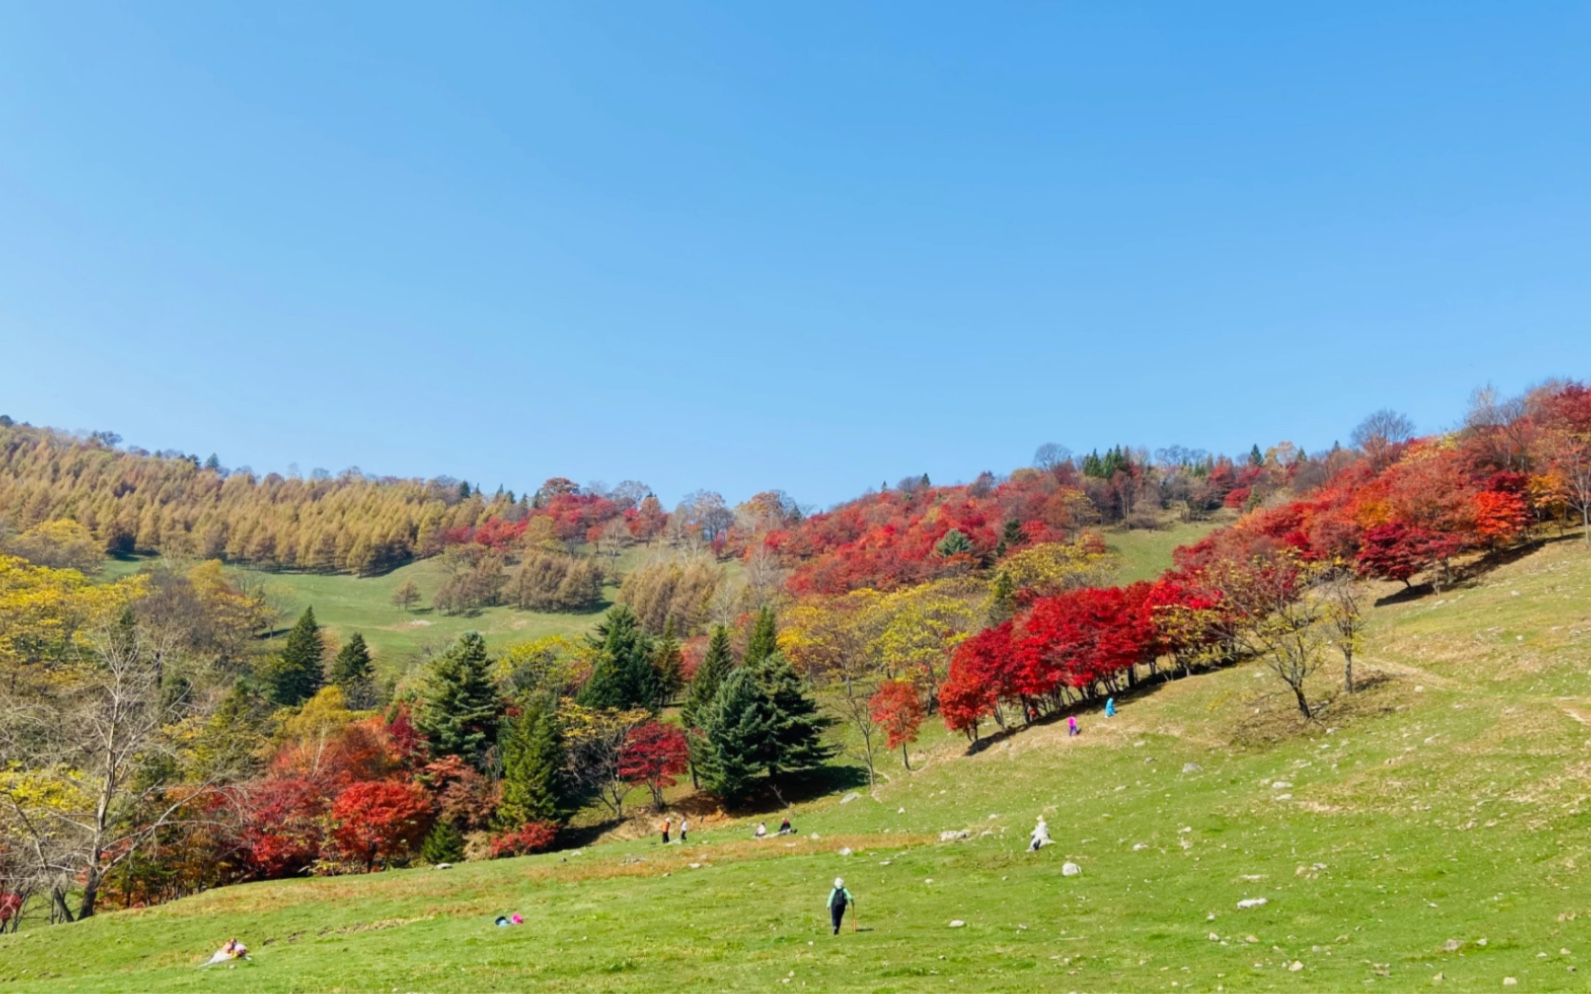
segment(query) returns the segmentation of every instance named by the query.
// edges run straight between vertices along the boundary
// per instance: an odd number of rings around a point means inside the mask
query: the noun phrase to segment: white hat
[[[837,877],[834,882],[834,887],[837,889],[843,888],[844,884],[843,879]]]

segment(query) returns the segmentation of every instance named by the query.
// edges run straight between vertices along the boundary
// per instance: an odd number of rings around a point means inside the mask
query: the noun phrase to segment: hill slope
[[[0,989],[411,990],[736,988],[1302,990],[1428,987],[1439,973],[1446,988],[1497,990],[1511,976],[1522,990],[1583,988],[1576,966],[1591,953],[1591,912],[1578,869],[1591,854],[1586,656],[1591,644],[1591,558],[1577,542],[1557,542],[1502,568],[1471,588],[1374,608],[1366,655],[1371,687],[1327,707],[1319,724],[1300,732],[1281,687],[1257,663],[1159,686],[1122,703],[1117,719],[1085,714],[1082,737],[1068,740],[1060,724],[1030,729],[967,757],[962,743],[940,738],[921,768],[847,804],[832,795],[798,808],[796,840],[749,841],[746,823],[717,823],[665,851],[651,839],[590,847],[582,852],[430,870],[237,886],[168,905],[0,938]],[[839,873],[859,898],[862,931],[833,938],[821,921],[823,896]],[[254,963],[204,972],[194,966],[231,934],[255,948]],[[1022,851],[1033,817],[1046,812],[1058,845],[1032,856]],[[493,928],[492,917],[515,910],[527,927]],[[969,841],[939,843],[940,831],[963,829]],[[1264,896],[1265,907],[1239,912],[1237,901]],[[1081,877],[1062,876],[1066,859],[1082,865]]]

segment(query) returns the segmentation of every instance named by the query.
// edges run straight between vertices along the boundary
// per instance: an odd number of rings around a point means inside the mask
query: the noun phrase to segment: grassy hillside
[[[889,783],[848,803],[830,795],[796,808],[797,840],[749,841],[747,821],[712,823],[666,851],[649,838],[522,860],[229,888],[173,904],[0,939],[0,990],[481,990],[672,990],[700,988],[921,990],[1150,989],[1170,991],[1448,989],[1582,990],[1591,979],[1591,908],[1580,867],[1591,859],[1591,774],[1587,661],[1591,643],[1591,553],[1562,541],[1500,569],[1475,587],[1374,608],[1365,661],[1372,685],[1350,699],[1338,695],[1313,726],[1301,729],[1279,684],[1257,663],[1164,685],[1122,702],[1118,718],[1083,715],[1083,736],[1069,740],[1060,724],[1028,730],[966,757],[965,744],[937,735],[912,775],[891,762]],[[828,882],[842,873],[860,902],[861,931],[832,938],[821,918]],[[254,964],[202,971],[195,965],[231,934],[255,948]],[[1023,852],[1028,827],[1044,812],[1058,844],[1034,856]],[[526,927],[494,928],[490,919],[510,910],[526,916]],[[969,841],[939,842],[939,832],[966,829]],[[1331,695],[1335,672],[1321,674],[1315,692]],[[1262,897],[1265,907],[1238,911],[1237,901]],[[1076,860],[1083,875],[1063,877],[1063,861]]]
[[[1172,552],[1176,547],[1193,544],[1215,529],[1234,520],[1223,513],[1208,520],[1196,522],[1169,521],[1165,528],[1154,530],[1112,530],[1105,534],[1107,544],[1111,550],[1121,557],[1121,568],[1114,582],[1125,584],[1141,580],[1153,580],[1172,565]]]

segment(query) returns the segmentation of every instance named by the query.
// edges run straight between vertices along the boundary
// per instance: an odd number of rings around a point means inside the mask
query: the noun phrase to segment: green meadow
[[[1581,869],[1591,855],[1591,556],[1576,540],[1551,543],[1463,588],[1373,607],[1359,694],[1339,694],[1336,668],[1321,671],[1311,689],[1324,703],[1318,722],[1300,722],[1282,685],[1257,662],[1144,688],[1120,701],[1116,719],[1085,713],[1076,739],[1058,721],[993,739],[976,751],[938,731],[924,737],[909,772],[886,756],[879,788],[821,794],[793,804],[796,838],[751,840],[751,824],[780,812],[696,813],[690,844],[663,847],[653,838],[604,838],[579,850],[505,861],[231,887],[179,902],[0,938],[0,990],[377,991],[786,989],[836,990],[1583,990],[1591,981],[1591,903]],[[822,904],[833,876],[842,875],[858,899],[859,928],[830,936]],[[197,965],[233,934],[253,948],[253,961],[233,968]],[[1027,854],[1027,833],[1038,815],[1047,817],[1056,845]],[[492,919],[515,911],[527,924],[499,929]]]

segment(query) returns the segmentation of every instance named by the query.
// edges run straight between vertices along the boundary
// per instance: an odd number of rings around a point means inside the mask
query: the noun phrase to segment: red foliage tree
[[[493,836],[490,842],[490,851],[493,858],[520,856],[543,851],[551,847],[556,840],[559,830],[557,825],[545,822],[530,822],[514,830]]]
[[[678,776],[688,769],[688,751],[686,735],[678,727],[651,720],[637,727],[630,733],[620,754],[619,776],[624,782],[637,786],[644,784],[651,793],[655,809],[661,810],[664,804],[663,789],[676,785]]]
[[[1367,532],[1355,564],[1361,576],[1402,581],[1409,587],[1414,576],[1444,563],[1463,548],[1463,541],[1459,537],[1421,528],[1411,527],[1400,522],[1393,522],[1373,528]]]
[[[907,746],[917,739],[926,710],[915,686],[905,680],[891,680],[881,684],[869,702],[872,719],[886,731],[888,748],[901,747],[904,765],[910,769]]]
[[[414,782],[369,781],[352,784],[338,795],[332,807],[332,834],[338,849],[345,858],[363,863],[368,873],[379,859],[391,860],[405,858],[415,850],[423,839],[431,824],[432,802],[422,787]]]
[[[237,794],[241,819],[240,843],[249,866],[249,875],[266,879],[293,875],[311,866],[318,857],[324,840],[325,796],[319,784],[305,779],[267,779],[244,787]]]

